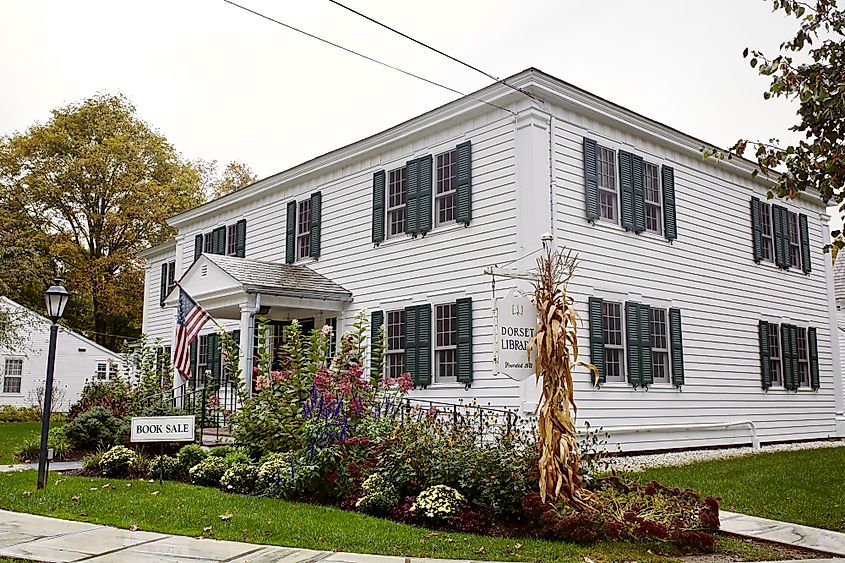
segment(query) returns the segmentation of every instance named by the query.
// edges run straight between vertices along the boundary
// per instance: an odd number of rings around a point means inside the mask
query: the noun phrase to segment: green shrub
[[[238,450],[232,446],[226,445],[222,445],[211,448],[208,453],[212,456],[224,458],[230,454]]]
[[[179,479],[184,473],[181,464],[175,457],[163,455],[159,455],[150,460],[147,470],[147,477],[150,479],[157,479],[161,476],[166,480],[172,480]]]
[[[466,500],[456,489],[443,485],[436,485],[426,489],[419,494],[410,509],[414,516],[422,520],[437,521],[441,521],[454,514],[465,504]]]
[[[189,476],[192,483],[199,485],[211,486],[216,487],[220,486],[221,480],[227,468],[225,460],[218,457],[207,457],[189,469]]]
[[[177,454],[177,459],[185,472],[187,472],[196,465],[208,457],[208,452],[200,446],[196,444],[189,444],[182,447]]]
[[[113,416],[109,410],[100,406],[96,406],[80,414],[70,422],[64,426],[64,431],[72,447],[81,450],[92,450],[102,447],[108,447],[119,443],[125,432],[123,420]]]
[[[228,492],[243,494],[250,494],[254,491],[256,486],[257,468],[253,465],[247,463],[235,462],[224,473],[220,481],[220,487]]]
[[[0,408],[0,422],[36,422],[42,420],[39,411],[36,407],[17,407],[9,405],[2,405]]]
[[[228,467],[232,467],[233,465],[238,463],[252,465],[253,461],[250,457],[245,451],[241,450],[234,450],[227,454],[224,459]]]
[[[84,456],[82,460],[82,465],[83,473],[87,475],[94,475],[100,473],[100,464],[105,451],[100,451]]]
[[[48,448],[53,448],[53,459],[58,461],[66,458],[71,448],[69,442],[66,437],[63,427],[54,427],[49,430],[48,437]],[[28,461],[37,459],[40,452],[40,435],[33,433],[24,440],[15,451],[14,458],[19,461]]]
[[[100,469],[103,474],[108,477],[117,477],[126,476],[130,471],[130,469],[137,461],[138,456],[135,452],[124,446],[119,445],[112,448],[103,454],[100,463]]]
[[[292,465],[294,461],[294,455],[288,451],[284,453],[277,453],[267,456],[265,461],[260,465],[257,475],[256,487],[259,492],[270,495],[275,494],[278,490],[280,483],[290,474]]]
[[[79,416],[95,408],[100,407],[107,409],[113,416],[120,417],[137,414],[138,400],[138,395],[136,390],[132,388],[127,380],[119,377],[109,380],[90,380],[86,382],[78,401],[70,407],[68,414],[68,420],[73,421]]]
[[[400,499],[398,491],[394,485],[378,473],[374,473],[363,482],[362,486],[363,496],[356,502],[356,507],[363,512],[374,515],[382,515],[387,514],[399,503]]]
[[[150,462],[150,459],[141,452],[136,452],[136,455],[129,468],[129,475],[134,477],[136,476],[142,478],[147,475]]]

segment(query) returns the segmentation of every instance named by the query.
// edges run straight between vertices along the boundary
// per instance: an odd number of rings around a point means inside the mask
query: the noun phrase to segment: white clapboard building
[[[8,313],[8,318],[14,325],[16,344],[11,348],[0,347],[0,406],[30,407],[42,400],[46,375],[51,321],[8,298],[0,295],[0,307]],[[60,326],[57,334],[54,379],[54,408],[59,411],[67,411],[79,398],[87,380],[108,380],[121,376],[123,363],[121,356],[75,332]]]
[[[386,328],[388,373],[412,372],[419,387],[412,394],[419,399],[483,404],[532,413],[538,400],[535,382],[511,379],[493,358],[499,346],[492,295],[503,297],[534,264],[544,236],[578,254],[579,266],[571,287],[580,315],[581,359],[598,365],[602,384],[594,387],[589,371],[578,367],[575,384],[579,423],[614,430],[612,440],[628,451],[750,443],[753,431],[762,443],[831,438],[845,435],[843,391],[830,259],[822,250],[830,237],[823,203],[809,193],[790,201],[766,200],[767,181],[751,178],[752,163],[739,159],[702,159],[702,141],[600,98],[532,68],[501,82],[169,219],[179,236],[142,254],[147,263],[144,332],[171,341],[175,330],[175,279],[213,315],[237,333],[244,365],[251,363],[255,315],[271,318],[275,335],[293,318],[308,328],[330,324],[342,333],[362,309]],[[217,339],[210,324],[192,352],[196,372],[220,371]]]

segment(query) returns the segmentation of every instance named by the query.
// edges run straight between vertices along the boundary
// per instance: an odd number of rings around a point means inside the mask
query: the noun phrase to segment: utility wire
[[[231,0],[222,0],[225,2],[252,14],[309,37],[369,61],[443,89],[459,95],[463,97],[468,95],[460,91],[443,84],[382,61],[313,34],[293,26],[237,3]],[[479,101],[515,115],[513,111],[495,104],[479,98],[472,98]]]
[[[497,77],[481,69],[440,50],[375,19],[335,0],[328,1],[355,14],[371,22],[403,37],[417,44],[451,60],[485,76],[514,90],[523,94],[532,99],[537,99],[534,95],[521,88],[511,85],[505,80]]]

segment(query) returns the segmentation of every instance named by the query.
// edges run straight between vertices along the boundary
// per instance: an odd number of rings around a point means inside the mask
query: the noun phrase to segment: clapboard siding
[[[151,342],[160,337],[163,341],[168,341],[172,338],[174,327],[174,310],[161,307],[160,300],[161,266],[165,263],[175,260],[175,256],[171,250],[162,250],[162,251],[146,258],[146,264],[144,310],[144,316],[142,326],[142,332],[150,337]]]
[[[749,204],[753,194],[765,199],[765,190],[748,178],[726,171],[716,163],[677,152],[618,128],[558,109],[554,123],[555,236],[580,256],[579,270],[571,286],[582,319],[587,319],[586,298],[593,294],[620,301],[631,300],[662,307],[670,306],[682,309],[685,379],[682,392],[669,385],[654,385],[646,392],[622,383],[609,383],[597,390],[591,386],[589,373],[581,368],[575,381],[580,421],[589,421],[593,427],[636,426],[753,420],[763,442],[835,436],[832,363],[822,235],[821,206],[801,199],[782,203],[793,212],[807,214],[812,248],[813,272],[783,271],[768,263],[757,264],[753,261]],[[659,235],[629,233],[614,225],[586,222],[582,141],[586,136],[614,149],[624,149],[652,162],[674,167],[678,239],[671,244]],[[821,386],[818,393],[805,388],[796,393],[774,388],[767,392],[761,390],[757,325],[760,318],[814,326],[818,328]],[[748,429],[725,431],[622,435],[610,438],[629,450],[747,442]],[[582,323],[578,336],[588,361],[588,327]]]

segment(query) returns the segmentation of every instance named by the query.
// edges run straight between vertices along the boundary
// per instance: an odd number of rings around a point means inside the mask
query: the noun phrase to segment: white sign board
[[[511,290],[501,299],[497,300],[496,371],[518,381],[524,381],[534,375],[534,362],[530,361],[527,352],[528,342],[535,332],[538,320],[535,306],[531,300],[532,294],[528,288]]]
[[[132,417],[131,422],[131,429],[130,442],[172,442],[195,441],[195,416]]]

